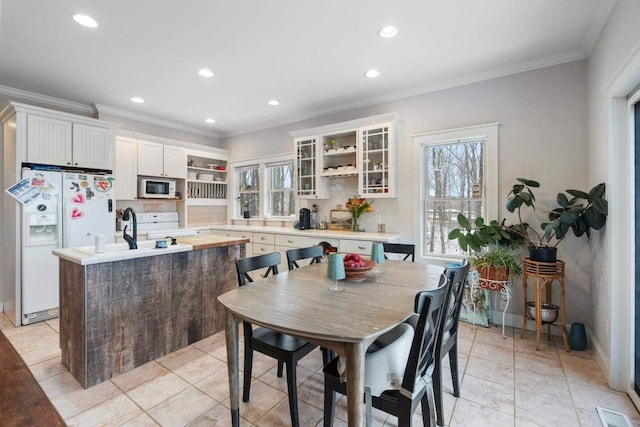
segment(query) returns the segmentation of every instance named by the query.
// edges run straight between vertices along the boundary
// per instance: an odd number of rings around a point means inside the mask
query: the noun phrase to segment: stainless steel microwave
[[[171,199],[176,197],[176,181],[174,180],[158,178],[138,178],[138,197],[143,198],[164,198]]]

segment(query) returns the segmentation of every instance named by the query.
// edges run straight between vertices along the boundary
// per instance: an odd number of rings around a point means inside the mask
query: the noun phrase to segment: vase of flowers
[[[363,198],[359,198],[356,196],[352,196],[354,197],[349,198],[346,204],[347,209],[351,212],[352,221],[351,224],[351,231],[360,231],[358,222],[361,215],[366,212],[373,212],[372,203],[367,201]]]

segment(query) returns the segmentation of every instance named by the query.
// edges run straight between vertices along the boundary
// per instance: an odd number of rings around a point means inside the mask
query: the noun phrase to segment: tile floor
[[[449,371],[445,368],[445,421],[448,426],[546,426],[601,426],[595,407],[604,406],[627,414],[635,425],[640,425],[640,415],[626,395],[609,389],[597,364],[589,351],[565,353],[560,342],[546,342],[542,351],[536,351],[534,338],[529,333],[521,340],[518,331],[507,327],[507,338],[503,339],[499,328],[478,328],[461,322],[459,365],[462,377],[460,398],[453,398]],[[226,355],[223,332],[208,338],[89,389],[85,391],[60,364],[58,321],[54,320],[14,329],[4,314],[0,312],[0,328],[14,346],[67,424],[71,426],[111,425],[116,426],[226,426],[230,425]],[[276,361],[256,353],[250,402],[241,404],[242,426],[289,426],[290,422],[285,379],[276,377]],[[298,396],[301,426],[322,426],[322,393],[321,354],[318,349],[302,360],[298,367]],[[397,426],[396,418],[374,410],[374,426]],[[346,426],[346,398],[341,398],[337,403],[335,426]],[[416,415],[414,425],[422,426],[421,417]]]

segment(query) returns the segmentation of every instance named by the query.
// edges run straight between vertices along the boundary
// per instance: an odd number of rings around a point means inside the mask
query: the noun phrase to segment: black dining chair
[[[450,288],[447,308],[444,312],[444,317],[441,323],[441,330],[439,334],[442,338],[442,342],[440,346],[436,347],[435,360],[435,369],[433,375],[433,381],[436,405],[437,423],[440,426],[444,426],[442,381],[442,359],[448,354],[449,358],[451,375],[452,378],[454,397],[460,397],[460,391],[458,371],[458,364],[457,343],[459,319],[462,305],[462,300],[470,267],[468,261],[464,259],[459,267],[450,267],[446,269],[444,274],[447,276]]]
[[[367,426],[371,425],[371,406],[398,417],[398,427],[411,426],[411,419],[418,405],[421,404],[423,421],[424,426],[433,426],[436,421],[436,413],[432,380],[432,374],[435,367],[435,350],[442,343],[438,334],[443,316],[449,285],[444,273],[440,278],[438,289],[418,292],[415,298],[414,311],[419,315],[415,330],[408,323],[402,323],[381,337],[378,342],[386,341],[385,336],[391,336],[390,342],[373,352],[368,352],[365,356],[365,397]],[[335,358],[323,370],[325,375],[324,402],[324,427],[332,427],[335,410],[335,392],[346,394],[346,384],[341,377],[342,372],[340,358]],[[391,366],[400,366],[400,370],[396,372],[389,371]],[[399,339],[404,343],[400,346],[393,346]],[[372,363],[373,359],[381,363]],[[370,384],[376,384],[374,389]]]
[[[324,254],[324,248],[321,246],[314,246],[310,247],[291,249],[286,251],[287,260],[288,264],[288,269],[292,270],[300,267],[297,262],[301,260],[310,259],[309,265],[316,263],[320,263]]]
[[[321,263],[324,252],[325,252],[323,246],[319,245],[310,247],[291,249],[286,251],[289,271],[300,268],[299,261],[309,259],[310,261],[308,265],[311,265],[317,263]],[[335,353],[327,348],[321,347],[323,359],[323,367],[327,364],[335,357]]]
[[[386,253],[391,253],[404,255],[404,258],[401,260],[408,260],[411,256],[411,261],[415,263],[415,244],[383,243],[383,251],[385,254],[385,259],[388,259]]]
[[[244,363],[243,402],[249,402],[252,369],[253,351],[257,351],[278,360],[278,368],[277,373],[278,377],[282,377],[284,364],[286,364],[287,378],[287,386],[292,427],[299,426],[297,398],[296,367],[298,361],[318,346],[304,340],[263,327],[253,329],[251,324],[243,321],[244,345]],[[263,268],[268,268],[262,276],[264,278],[271,274],[278,274],[278,266],[282,258],[278,251],[273,253],[236,260],[236,268],[239,286],[243,286],[248,282],[254,282],[248,273]]]

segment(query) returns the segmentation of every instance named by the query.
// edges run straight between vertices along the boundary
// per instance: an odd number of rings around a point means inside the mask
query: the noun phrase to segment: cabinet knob
[[[362,245],[359,245],[358,248],[361,249],[366,249],[366,246]]]
[[[71,165],[71,162],[67,162],[67,165]]]
[[[267,240],[263,237],[260,237],[261,240]]]
[[[77,164],[79,163],[74,163],[75,166],[79,165]]]
[[[288,239],[287,241],[288,243],[292,243],[295,241]]]

